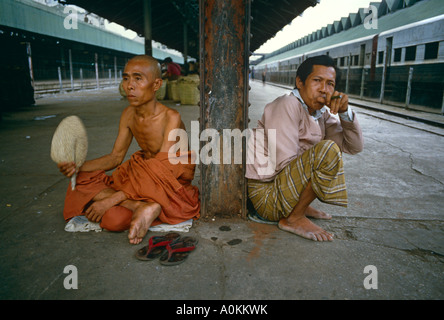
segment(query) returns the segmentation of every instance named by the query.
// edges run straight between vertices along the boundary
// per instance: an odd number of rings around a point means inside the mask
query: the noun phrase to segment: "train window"
[[[425,54],[424,59],[436,59],[438,56],[439,42],[435,42],[431,43],[427,43],[425,46]]]
[[[394,50],[394,62],[399,62],[401,61],[402,49],[403,48],[398,48]]]
[[[406,50],[405,61],[412,61],[416,60],[416,46],[409,46],[411,47],[406,47]]]
[[[383,64],[384,60],[384,51],[379,51],[378,54],[378,64]]]

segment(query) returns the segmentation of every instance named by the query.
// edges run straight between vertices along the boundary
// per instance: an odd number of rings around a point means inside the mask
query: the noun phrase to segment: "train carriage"
[[[265,71],[267,81],[294,87],[296,70],[302,61],[309,57],[324,54],[330,55],[335,61],[343,76],[337,88],[352,95],[365,99],[372,99],[381,102],[439,113],[443,113],[444,65],[444,9],[439,0],[423,0],[407,6],[406,1],[400,1],[406,7],[391,11],[384,0],[378,5],[377,27],[365,25],[365,16],[357,26],[340,27],[336,24],[337,33],[333,28],[336,26],[325,27],[332,33],[320,39],[321,31],[314,32],[312,37],[306,37],[268,55],[254,67],[256,77]],[[348,19],[341,21],[350,21],[353,13]]]

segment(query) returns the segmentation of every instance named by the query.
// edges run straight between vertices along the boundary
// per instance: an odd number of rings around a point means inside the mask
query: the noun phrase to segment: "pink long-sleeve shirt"
[[[344,153],[355,154],[363,150],[363,138],[361,129],[355,113],[352,112],[352,121],[346,121],[332,116],[327,109],[318,112],[319,117],[317,120],[307,112],[307,107],[303,105],[303,101],[296,90],[288,95],[280,96],[272,102],[266,105],[262,118],[258,122],[258,127],[253,130],[249,138],[246,169],[246,178],[264,181],[271,181],[287,165],[294,159],[322,140],[333,140]]]

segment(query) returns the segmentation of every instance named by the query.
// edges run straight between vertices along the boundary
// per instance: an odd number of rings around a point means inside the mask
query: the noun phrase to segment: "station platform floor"
[[[89,143],[88,159],[102,156],[111,150],[116,136],[120,113],[126,105],[115,86],[106,89],[81,91],[40,97],[34,106],[3,114],[0,133],[0,300],[166,300],[171,302],[162,305],[162,315],[175,314],[184,300],[194,300],[192,306],[202,306],[209,300],[238,304],[247,303],[270,304],[268,315],[274,312],[272,301],[309,300],[440,300],[444,298],[444,170],[444,128],[353,105],[364,132],[365,150],[356,156],[343,155],[349,202],[348,208],[333,207],[316,201],[313,206],[334,215],[332,220],[314,222],[335,235],[334,241],[326,243],[310,241],[280,230],[274,225],[262,224],[247,220],[217,218],[196,220],[189,232],[182,234],[197,237],[199,242],[195,250],[183,264],[170,267],[160,265],[158,261],[142,262],[133,257],[136,250],[146,245],[149,237],[160,233],[150,231],[139,246],[128,244],[127,233],[99,232],[72,233],[64,231],[65,223],[62,216],[64,198],[69,181],[60,174],[50,157],[50,144],[55,129],[64,117],[75,114],[83,120],[88,133]],[[251,81],[249,113],[252,127],[256,125],[266,103],[281,95],[288,93],[287,89]],[[199,107],[163,101],[180,112],[187,127],[199,117]],[[70,273],[65,271],[66,266],[76,266],[78,289],[65,289],[65,283]],[[135,152],[138,148],[134,142],[128,153]],[[284,304],[289,312],[295,305]]]

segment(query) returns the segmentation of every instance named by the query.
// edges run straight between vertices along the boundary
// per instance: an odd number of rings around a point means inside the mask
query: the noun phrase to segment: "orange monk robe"
[[[194,218],[199,218],[200,205],[198,188],[190,184],[194,178],[195,166],[191,152],[178,156],[172,155],[165,152],[158,153],[154,158],[145,159],[143,151],[138,151],[132,155],[130,159],[115,169],[111,176],[106,175],[104,171],[84,172],[82,171],[78,173],[76,188],[73,192],[69,186],[65,197],[64,218],[68,220],[75,216],[84,215],[85,206],[90,202],[97,193],[106,188],[112,188],[117,191],[123,191],[129,199],[150,202],[155,202],[161,205],[162,211],[153,226],[161,223],[176,224]],[[107,219],[108,210],[103,217],[102,221]]]

